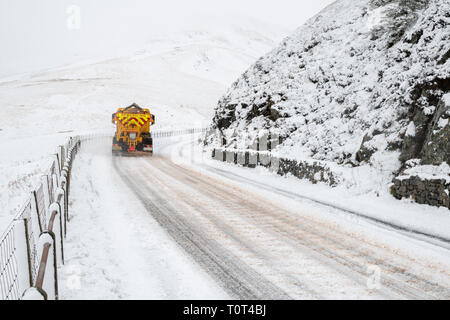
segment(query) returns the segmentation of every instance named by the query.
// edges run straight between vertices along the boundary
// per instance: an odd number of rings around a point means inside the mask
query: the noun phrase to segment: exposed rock
[[[449,108],[442,99],[443,95],[450,91],[450,77],[448,78],[440,78],[421,84],[416,85],[411,92],[410,117],[416,128],[415,136],[405,136],[400,160],[404,162],[414,158],[423,158],[423,164],[439,164],[445,161],[449,162],[448,150],[449,146],[448,142],[449,136],[448,128],[442,128],[438,127],[444,120],[449,118],[448,112]]]
[[[371,140],[372,136],[368,134],[366,134],[363,138],[361,145],[359,149],[356,153],[356,158],[355,156],[356,161],[361,162],[365,162],[369,161],[371,157],[375,152],[376,150],[371,146],[365,145]]]
[[[429,164],[438,165],[444,162],[450,163],[450,106],[445,105],[444,101],[441,101],[438,105],[437,109],[429,126],[429,129],[423,145],[421,156],[423,164]]]
[[[421,204],[427,204],[435,206],[442,206],[450,209],[450,200],[449,196],[450,192],[450,184],[443,179],[422,179],[416,176],[413,176],[407,179],[394,179],[394,183],[391,187],[391,192],[396,199],[411,198],[415,201]]]

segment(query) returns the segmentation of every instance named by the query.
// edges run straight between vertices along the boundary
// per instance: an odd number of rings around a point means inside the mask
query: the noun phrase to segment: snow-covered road
[[[193,142],[187,139],[179,141],[162,140],[155,142],[158,152],[152,157],[110,157],[109,140],[87,144],[74,166],[72,215],[66,249],[68,262],[62,269],[62,298],[239,298],[252,299],[389,298],[450,298],[450,262],[448,249],[412,238],[393,230],[382,230],[357,218],[345,219],[315,210],[293,199],[222,177],[204,167],[183,160],[183,155],[196,152],[187,148]]]
[[[72,175],[70,214],[70,228],[65,245],[66,251],[66,262],[60,271],[60,289],[61,299],[199,299],[207,297],[213,299],[221,299],[229,297],[212,279],[207,273],[199,269],[194,261],[178,247],[147,211],[145,207],[115,172],[112,162],[109,139],[92,142],[84,142],[73,168]]]

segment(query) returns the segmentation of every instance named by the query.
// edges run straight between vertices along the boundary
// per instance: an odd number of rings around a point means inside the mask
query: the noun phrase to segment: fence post
[[[62,182],[62,187],[65,193],[64,196],[64,208],[65,226],[68,219],[68,169],[67,165],[65,165],[63,171]],[[66,236],[66,225],[65,228],[65,233],[64,233]],[[64,187],[63,185],[64,182]]]
[[[43,187],[44,197],[44,211],[45,209],[46,210],[44,219],[45,218],[44,224],[42,227],[42,228],[44,231],[47,227],[47,222],[48,224],[47,217],[47,211],[46,209],[49,207],[52,202],[52,196],[50,192],[50,186],[49,182],[48,175],[43,175],[42,178]]]
[[[37,194],[36,190],[33,190],[32,193],[32,198],[34,198],[35,208],[36,208],[36,212],[38,219],[37,219],[38,221],[40,232],[44,231],[43,230],[42,221],[41,223],[38,201]]]
[[[60,159],[59,152],[58,152],[55,154],[56,158],[56,162],[58,166],[58,174],[60,174],[61,170]]]
[[[60,157],[59,158],[59,162],[60,174],[63,167],[63,165],[65,161],[65,147],[62,145],[60,145],[59,147],[58,145]]]
[[[43,289],[34,287],[31,287],[25,291],[22,296],[22,300],[48,300],[48,298],[47,294]],[[41,299],[37,299],[38,296]]]
[[[30,287],[33,286],[32,266],[31,255],[31,247],[29,241],[29,233],[27,219],[25,218],[24,220],[23,218],[25,230],[25,238],[27,250],[28,267],[29,273],[29,277]]]

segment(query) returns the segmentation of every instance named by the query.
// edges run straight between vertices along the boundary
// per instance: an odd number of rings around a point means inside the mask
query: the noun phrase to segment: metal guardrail
[[[67,223],[69,219],[68,200],[70,189],[70,178],[73,159],[80,146],[80,137],[69,138],[65,146],[58,146],[57,151],[53,156],[53,160],[38,186],[33,192],[0,239],[0,300],[41,299],[58,299],[58,287],[57,268],[64,263],[64,241]]]
[[[207,129],[205,128],[193,128],[189,129],[180,130],[166,131],[153,131],[152,133],[152,137],[157,138],[169,137],[183,135],[190,134],[203,133],[207,131]]]
[[[153,130],[151,133],[153,138],[160,138],[171,137],[190,134],[205,133],[207,130],[207,128],[202,128],[194,128],[178,130]],[[78,136],[81,142],[105,138],[113,138],[114,134],[113,132],[109,133],[105,132],[99,132],[101,133],[96,133],[81,135]]]

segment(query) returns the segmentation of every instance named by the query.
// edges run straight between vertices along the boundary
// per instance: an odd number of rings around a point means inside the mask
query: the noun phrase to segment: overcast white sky
[[[237,24],[247,17],[257,19],[265,23],[286,28],[287,33],[302,25],[307,20],[335,0],[124,0],[0,0],[0,77],[26,72],[35,71],[76,61],[77,57],[92,58],[96,55],[113,55],[118,46],[135,46],[144,45],[149,38],[163,33],[180,31],[189,27],[204,28],[208,30],[208,23]],[[80,29],[70,30],[67,26],[68,18],[73,17],[71,26],[77,26],[76,12],[66,10],[76,4],[80,9]]]

